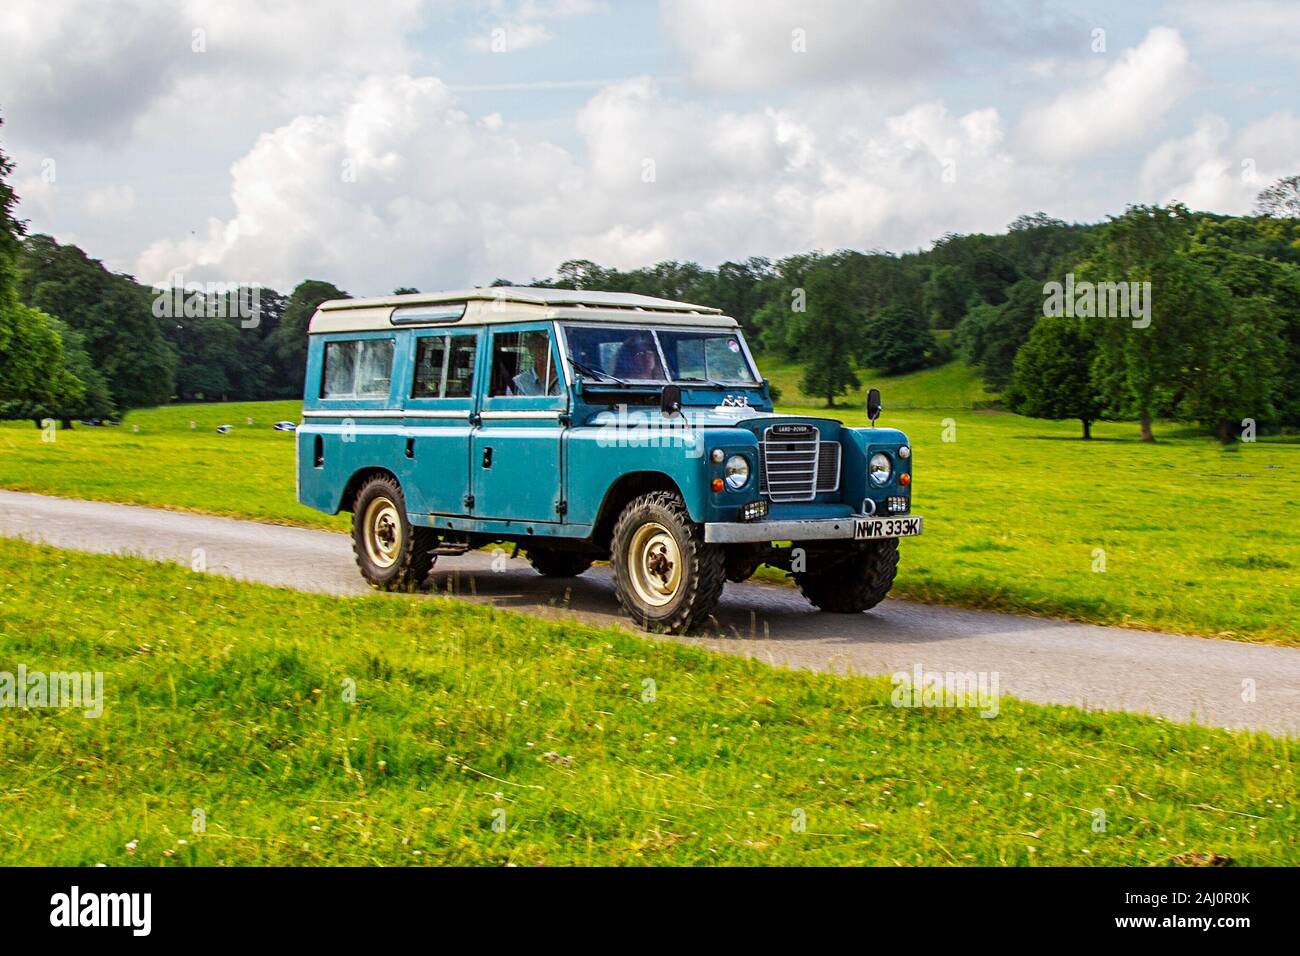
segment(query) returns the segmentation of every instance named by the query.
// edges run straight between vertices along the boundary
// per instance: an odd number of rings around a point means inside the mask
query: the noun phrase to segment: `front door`
[[[490,331],[489,353],[478,427],[473,430],[470,460],[470,484],[474,500],[471,514],[478,519],[499,519],[534,523],[560,521],[562,419],[567,410],[567,391],[550,324],[496,326]]]
[[[404,454],[400,478],[410,513],[457,515],[468,514],[466,472],[469,465],[479,331],[416,331],[410,347],[410,361],[404,408]]]

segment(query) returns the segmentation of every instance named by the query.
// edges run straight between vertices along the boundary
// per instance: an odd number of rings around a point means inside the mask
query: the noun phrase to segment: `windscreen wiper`
[[[571,357],[568,360],[572,367],[581,373],[589,375],[600,376],[609,381],[621,386],[629,385],[625,381],[602,370],[586,364]]]
[[[708,378],[690,377],[681,377],[674,381],[685,383],[701,383],[717,389],[724,389],[730,387],[722,383]]]

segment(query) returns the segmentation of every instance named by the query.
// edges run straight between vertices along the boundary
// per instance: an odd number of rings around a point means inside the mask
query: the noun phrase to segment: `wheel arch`
[[[654,491],[666,491],[682,496],[681,487],[668,474],[658,471],[636,471],[619,476],[608,488],[598,511],[592,534],[592,542],[601,550],[607,552],[611,543],[614,526],[623,509],[635,498]]]
[[[372,478],[380,476],[390,478],[401,488],[401,482],[397,475],[389,469],[376,466],[370,466],[359,470],[353,473],[344,487],[340,499],[338,511],[345,512],[352,512],[356,497],[362,487]]]

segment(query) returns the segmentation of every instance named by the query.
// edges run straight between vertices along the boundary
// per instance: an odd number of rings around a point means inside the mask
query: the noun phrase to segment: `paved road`
[[[1032,701],[1157,714],[1175,720],[1300,735],[1300,650],[1111,628],[890,600],[871,612],[853,617],[815,613],[794,589],[772,584],[727,585],[718,614],[718,633],[679,639],[729,653],[749,655],[777,664],[842,673],[887,674],[903,671],[997,672],[1001,692]],[[0,535],[25,537],[62,547],[101,553],[126,553],[191,565],[194,548],[203,548],[209,572],[303,590],[340,594],[371,594],[356,571],[345,535],[120,505],[0,491]],[[490,554],[474,553],[457,558],[440,558],[434,573],[435,587],[496,606],[607,623],[621,623],[607,570],[599,567],[572,581],[552,581],[536,575],[521,557],[494,572]],[[1255,701],[1243,701],[1243,681],[1254,681]]]

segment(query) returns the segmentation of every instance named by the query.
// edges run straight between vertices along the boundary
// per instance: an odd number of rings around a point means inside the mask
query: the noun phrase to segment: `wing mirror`
[[[881,394],[879,389],[873,387],[867,392],[866,406],[867,414],[873,428],[880,415],[882,408]]]
[[[665,415],[669,415],[676,412],[680,412],[681,406],[681,390],[680,386],[673,384],[668,384],[662,389],[660,397],[660,406],[661,412]]]

